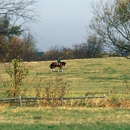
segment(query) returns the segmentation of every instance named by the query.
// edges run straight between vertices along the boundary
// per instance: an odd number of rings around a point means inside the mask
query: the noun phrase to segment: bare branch
[[[103,38],[107,46],[108,45],[112,47],[110,48],[114,48],[117,51],[124,56],[130,55],[130,16],[130,12],[129,8],[130,8],[129,0],[113,0],[110,2],[103,3],[103,1],[100,2],[100,5],[92,6],[94,12],[94,18],[93,18],[91,23],[89,26],[92,31],[96,33],[96,35],[97,35]]]
[[[36,22],[36,18],[37,16],[34,8],[34,4],[39,0],[0,0],[0,17],[9,17],[11,19],[11,23],[12,25],[16,25],[16,24],[20,26],[26,25],[28,23],[32,22]]]

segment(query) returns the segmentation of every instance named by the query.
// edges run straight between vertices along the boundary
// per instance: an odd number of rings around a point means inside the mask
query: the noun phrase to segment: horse
[[[66,62],[60,62],[60,65],[57,64],[57,62],[53,62],[50,64],[51,72],[56,69],[55,68],[55,67],[59,67],[58,73],[61,69],[63,72],[63,70],[62,66],[66,66]]]

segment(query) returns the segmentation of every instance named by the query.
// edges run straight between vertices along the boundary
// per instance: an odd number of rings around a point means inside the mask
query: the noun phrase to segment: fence
[[[82,99],[80,100],[84,99],[99,98],[106,98],[106,96],[104,95],[100,96],[91,96],[77,97],[68,97],[54,98],[46,98],[42,97],[44,98],[37,97],[35,98],[31,97],[33,98],[29,97],[21,97],[21,96],[14,98],[0,98],[0,103],[9,102],[9,101],[13,102],[17,101],[17,102],[21,108],[23,106],[23,102],[26,101],[33,102],[45,100],[49,101],[50,100],[59,100],[61,102],[61,106],[65,105],[64,104],[64,101],[67,100],[77,100]]]

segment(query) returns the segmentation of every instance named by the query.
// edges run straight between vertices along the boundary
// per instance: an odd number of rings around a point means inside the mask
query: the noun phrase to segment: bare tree
[[[93,34],[94,35],[89,35],[87,41],[86,46],[87,44],[86,51],[87,58],[89,58],[98,57],[100,53],[104,51],[104,49],[103,42],[104,42],[102,38],[101,37],[97,37],[97,36]]]
[[[36,14],[34,7],[31,7],[38,1],[36,0],[0,0],[0,17],[4,22],[7,21],[7,22],[10,21],[10,22],[12,25],[12,26],[20,28],[22,27],[22,30],[21,31],[27,30],[28,28],[27,24],[30,25],[27,23],[34,21],[32,22],[36,21],[35,18]],[[12,31],[10,30],[4,30],[3,32],[3,29],[1,33],[0,31],[0,34],[8,34],[8,31]]]
[[[29,30],[29,23],[31,22],[35,22],[36,20],[36,13],[33,5],[38,1],[36,0],[0,0],[0,58],[5,60],[6,55],[8,50],[10,50],[12,49],[8,47],[10,46],[8,45],[14,36],[20,36],[24,31]],[[17,46],[19,44],[18,42]],[[12,43],[11,46],[13,45]]]
[[[91,58],[98,57],[99,55],[103,50],[103,39],[102,39],[98,37],[95,36],[97,35],[92,34],[90,35],[85,39],[87,39],[86,43],[76,44],[73,45],[73,49],[74,47],[73,52],[74,58]]]
[[[57,60],[58,57],[61,57],[62,47],[55,45],[57,46],[52,46],[49,50],[44,53],[44,58],[43,56],[44,60]]]
[[[94,16],[90,24],[90,30],[95,32],[97,36],[102,37],[107,46],[112,48],[113,50],[126,57],[129,55],[130,55],[130,0],[110,0],[112,1],[106,2],[100,1],[100,5],[96,6],[94,4],[92,5],[93,11]]]
[[[87,46],[86,43],[82,43],[78,44],[74,44],[73,47],[73,52],[74,58],[78,58],[79,59],[87,57],[86,56],[86,50]]]
[[[23,39],[25,43],[26,46],[25,47],[24,49],[23,47],[24,57],[23,59],[27,61],[36,60],[36,54],[38,51],[38,49],[36,47],[36,43],[37,43],[36,39],[35,39],[33,34],[32,33],[28,33],[23,35]]]
[[[55,45],[57,46],[52,46],[49,50],[44,52],[43,60],[58,60],[56,59],[60,57],[61,60],[66,59],[73,59],[73,50],[69,48],[62,46],[61,46]]]
[[[63,47],[62,50],[62,59],[73,59],[74,58],[73,55],[73,50],[71,48]]]

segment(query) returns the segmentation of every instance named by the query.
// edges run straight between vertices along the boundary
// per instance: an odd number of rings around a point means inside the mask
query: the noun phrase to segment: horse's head
[[[64,66],[66,66],[66,62],[62,62],[60,63]]]

